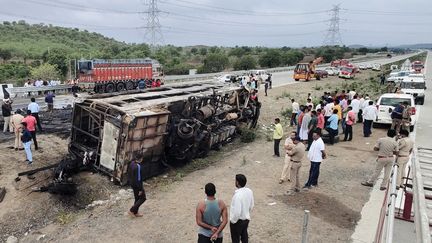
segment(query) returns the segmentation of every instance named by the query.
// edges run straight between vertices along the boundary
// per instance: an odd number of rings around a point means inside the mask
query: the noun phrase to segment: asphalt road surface
[[[427,59],[426,60],[424,72],[426,77],[426,87],[428,88],[425,92],[425,100],[424,105],[417,105],[416,107],[419,115],[417,120],[415,136],[415,142],[416,146],[420,147],[431,148],[432,150],[432,144],[430,141],[432,137],[432,89],[431,91],[432,85],[431,81],[432,77],[432,52],[428,51]]]

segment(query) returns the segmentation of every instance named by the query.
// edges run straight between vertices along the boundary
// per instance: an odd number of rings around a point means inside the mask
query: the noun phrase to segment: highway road
[[[276,87],[294,83],[295,82],[293,78],[293,71],[284,71],[286,72],[281,72],[273,73],[272,76],[273,83],[273,87]],[[412,54],[407,54],[403,55],[395,56],[391,58],[384,58],[361,62],[353,62],[356,64],[366,64],[364,65],[377,63],[383,65],[401,60],[411,57],[418,54],[419,53],[413,53],[415,54],[410,53]],[[329,65],[319,65],[318,68],[320,68],[328,66]]]
[[[417,105],[417,110],[419,111],[419,115],[417,120],[415,141],[417,146],[420,147],[432,148],[432,143],[429,141],[432,137],[432,88],[432,56],[432,52],[428,50],[428,55],[426,60],[424,73],[426,77],[426,87],[428,87],[425,92],[425,101],[423,106]]]

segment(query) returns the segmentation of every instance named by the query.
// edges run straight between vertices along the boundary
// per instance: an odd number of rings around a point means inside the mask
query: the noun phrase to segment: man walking
[[[384,177],[382,182],[380,186],[380,190],[385,190],[387,187],[393,162],[394,160],[394,155],[397,155],[399,150],[398,148],[398,144],[394,138],[396,135],[396,131],[393,129],[389,129],[387,133],[387,137],[378,139],[378,140],[374,148],[375,151],[378,151],[378,155],[376,161],[377,162],[375,170],[371,176],[366,181],[361,183],[362,185],[372,187],[376,181],[383,168],[384,168]]]
[[[317,129],[320,129],[321,132],[324,128],[325,124],[325,120],[322,109],[318,109],[317,112]]]
[[[300,130],[300,131],[299,135],[302,140],[307,142],[308,138],[308,129],[309,123],[311,120],[311,116],[310,112],[309,107],[305,107],[304,110],[304,114],[301,123],[298,123],[301,125]]]
[[[39,116],[40,107],[39,106],[35,101],[35,98],[33,97],[31,98],[31,102],[28,106],[28,110],[30,110],[32,115],[36,120],[37,122],[37,126],[40,133],[42,130],[42,128]]]
[[[328,125],[326,128],[326,130],[329,134],[329,142],[332,146],[334,143],[334,137],[338,135],[338,123],[339,119],[338,114],[338,110],[336,109],[333,110],[333,114],[328,120]]]
[[[291,191],[288,192],[288,195],[291,195],[295,193],[300,191],[299,173],[302,163],[301,165],[305,152],[305,147],[298,136],[297,135],[294,139],[293,144],[294,142],[295,147],[286,153],[290,156],[292,165],[291,166],[291,174],[290,172],[292,184]]]
[[[2,109],[2,113],[4,120],[3,134],[4,133],[8,132],[6,131],[13,132],[12,128],[10,125],[11,114],[12,112],[11,100],[9,98],[7,99],[3,99]]]
[[[37,122],[36,118],[32,116],[32,114],[30,110],[27,110],[27,114],[25,118],[21,120],[23,121],[21,122],[25,122],[28,130],[30,132],[31,136],[33,139],[34,144],[35,148],[35,150],[38,150],[38,146],[36,134],[36,128]]]
[[[358,120],[358,117],[360,109],[360,101],[358,96],[356,95],[354,95],[354,97],[352,101],[351,102],[350,106],[352,107],[352,111],[353,111],[355,115],[356,121]]]
[[[279,157],[280,157],[279,148],[280,140],[282,139],[283,135],[283,129],[281,123],[280,125],[280,120],[281,119],[277,118],[275,120],[275,128],[273,136],[274,144],[274,155],[272,156]]]
[[[310,121],[308,125],[308,139],[307,143],[308,145],[306,151],[308,151],[312,143],[313,139],[313,131],[315,131],[317,127],[318,124],[317,113],[316,111],[312,111],[311,113],[311,117]]]
[[[345,128],[344,141],[350,141],[352,140],[353,132],[352,127],[355,122],[356,118],[355,114],[353,111],[351,105],[350,107],[349,105],[348,110],[345,120]]]
[[[228,222],[228,215],[227,208],[224,202],[215,198],[216,190],[214,183],[207,183],[205,186],[205,190],[206,198],[204,201],[200,201],[196,209],[196,222],[199,227],[198,234],[198,243],[222,243],[223,239],[223,230]]]
[[[364,137],[369,137],[371,133],[371,129],[373,121],[377,119],[376,118],[378,113],[377,107],[373,106],[373,101],[369,101],[369,105],[365,108],[363,110],[363,131]]]
[[[254,206],[254,202],[253,193],[251,189],[245,187],[247,181],[246,177],[242,174],[237,174],[235,178],[235,184],[238,189],[235,192],[233,196],[230,208],[230,228],[232,243],[239,243],[240,241],[243,243],[248,243],[248,225],[251,218],[250,214]]]
[[[330,102],[326,104],[324,108],[325,125],[327,125],[328,120],[333,113],[334,102]]]
[[[299,111],[300,107],[299,108],[299,103],[296,102],[295,99],[291,99],[292,105],[292,112],[290,122],[290,126],[296,125],[297,127],[297,122],[296,117]]]
[[[130,163],[130,167],[128,172],[129,174],[129,183],[134,193],[134,200],[135,198],[134,204],[130,209],[128,213],[133,217],[142,217],[143,215],[138,213],[139,209],[139,208],[146,200],[146,196],[143,185],[143,179],[141,165],[141,161],[136,159]]]
[[[322,140],[320,131],[316,130],[318,131],[314,131],[313,136],[314,141],[313,142],[308,152],[308,157],[311,163],[309,174],[309,178],[304,187],[306,190],[311,188],[312,186],[317,187],[318,185],[318,181],[320,166],[321,162],[326,158],[325,146],[323,140]]]
[[[297,136],[297,132],[293,131],[290,134],[290,136],[286,138],[284,145],[285,153],[284,166],[282,170],[281,176],[279,180],[279,184],[281,184],[285,181],[290,181],[290,175],[291,161],[291,157],[288,153],[294,146],[293,139]]]
[[[15,137],[14,149],[17,150],[21,149],[21,123],[24,118],[23,114],[22,116],[22,111],[19,109],[18,108],[14,115],[12,115],[11,120],[11,127],[12,127],[14,131]],[[31,134],[30,135],[31,137]]]
[[[31,141],[32,137],[28,129],[27,130],[27,126],[26,122],[23,122],[21,123],[22,127],[22,133],[21,140],[23,144],[25,150],[26,156],[26,161],[28,165],[31,165],[33,161],[32,158],[31,145]]]
[[[405,107],[404,106],[402,102],[400,102],[393,110],[391,114],[392,122],[391,129],[395,129],[397,134],[398,133],[399,133],[402,123],[403,115]]]
[[[49,115],[49,119],[53,118],[52,117],[52,113],[54,108],[54,103],[53,105],[55,94],[51,92],[47,92],[45,97],[45,101],[47,104],[47,110]]]
[[[396,142],[398,142],[398,147],[399,151],[397,159],[397,162],[399,166],[398,171],[397,184],[397,189],[404,186],[402,180],[402,179],[405,175],[405,171],[407,163],[408,163],[410,154],[411,154],[413,149],[414,143],[409,137],[409,133],[408,130],[406,130],[402,129],[401,131],[400,129],[400,139]]]

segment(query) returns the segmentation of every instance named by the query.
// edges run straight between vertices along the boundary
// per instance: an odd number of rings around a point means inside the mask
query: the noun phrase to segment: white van
[[[391,75],[387,78],[387,82],[393,82],[397,83],[401,82],[404,78],[410,75],[412,73],[409,71],[400,71],[398,72],[393,72],[389,74]]]
[[[418,104],[422,105],[424,104],[425,94],[426,85],[424,77],[420,76],[415,76],[411,75],[409,76],[404,78],[401,83],[400,86],[402,92],[406,94],[409,94],[413,96],[415,100],[415,103]]]
[[[374,121],[374,124],[392,124],[391,114],[393,110],[396,106],[402,102],[407,101],[411,109],[411,113],[410,131],[413,131],[416,122],[416,118],[415,114],[416,112],[415,101],[413,96],[409,94],[386,93],[379,98],[377,102],[377,107],[378,113],[376,121]]]
[[[249,74],[253,74],[255,76],[259,78],[260,77],[263,79],[261,80],[266,80],[268,78],[268,74],[267,71],[263,70],[251,70],[250,69]]]

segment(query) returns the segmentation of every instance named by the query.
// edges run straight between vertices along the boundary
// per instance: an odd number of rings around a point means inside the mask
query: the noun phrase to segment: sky
[[[287,46],[292,47],[319,46],[325,43],[333,12],[331,10],[336,4],[340,4],[339,24],[341,43],[345,45],[359,44],[366,46],[395,46],[403,44],[432,43],[432,1],[428,0],[347,0],[343,1],[317,0],[301,1],[279,0],[155,0],[157,4],[157,18],[161,26],[160,31],[156,31],[156,44],[170,44],[178,46],[204,45],[219,46],[255,46],[278,47]],[[68,27],[73,27],[99,33],[117,40],[132,43],[152,43],[151,32],[148,26],[149,0],[0,0],[0,21],[11,21],[24,20],[29,23],[42,23]]]

